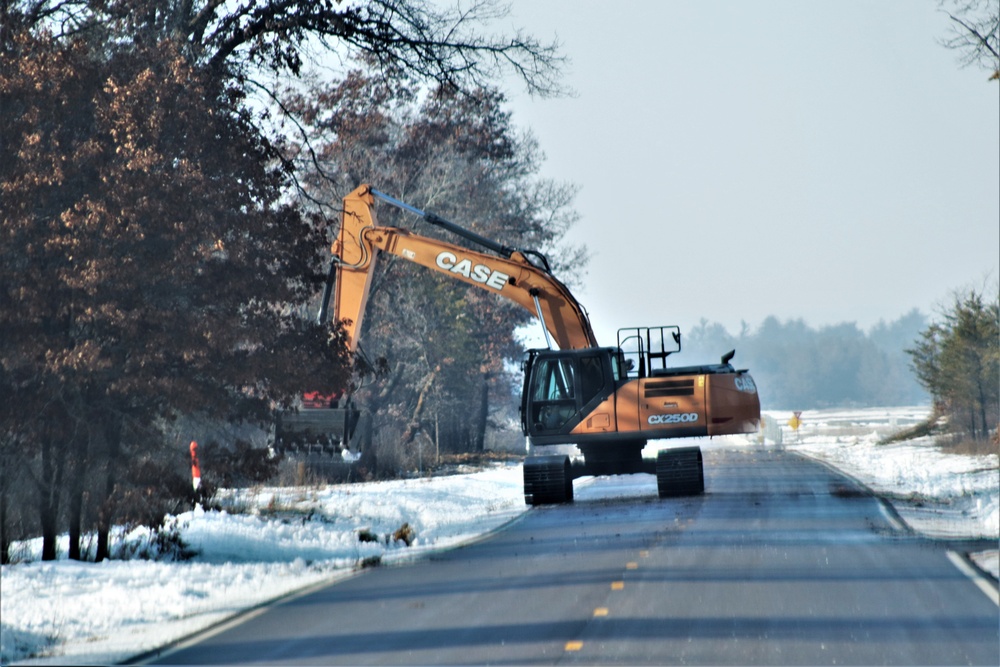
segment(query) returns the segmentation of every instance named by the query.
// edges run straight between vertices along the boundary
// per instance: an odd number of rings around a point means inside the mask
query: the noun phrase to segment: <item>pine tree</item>
[[[975,440],[987,440],[996,433],[1000,408],[1000,297],[989,303],[981,292],[970,290],[956,294],[950,308],[944,312],[942,321],[933,323],[924,330],[909,353],[913,368],[920,382],[932,396],[939,411],[947,415],[953,429]]]

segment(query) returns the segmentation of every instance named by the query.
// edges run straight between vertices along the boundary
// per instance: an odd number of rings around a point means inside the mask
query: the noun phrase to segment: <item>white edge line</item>
[[[890,501],[881,495],[865,482],[846,471],[839,468],[833,463],[806,452],[792,451],[793,455],[800,456],[823,466],[836,475],[844,477],[867,492],[878,503],[880,512],[894,530],[898,532],[911,534],[916,532],[908,525]]]
[[[878,497],[880,510],[883,516],[896,532],[907,532],[908,528],[896,515],[896,514],[887,507],[887,502],[880,497]]]
[[[336,584],[344,580],[358,576],[367,570],[359,568],[354,570],[340,571],[332,576],[288,593],[236,612],[229,617],[179,638],[160,647],[151,649],[119,663],[130,665],[145,665],[155,661],[161,661],[168,656],[197,644],[249,621],[265,613],[280,604],[292,601]]]
[[[974,582],[987,597],[996,605],[1000,607],[1000,591],[978,571],[970,565],[963,556],[952,550],[949,550],[945,553],[954,566]]]

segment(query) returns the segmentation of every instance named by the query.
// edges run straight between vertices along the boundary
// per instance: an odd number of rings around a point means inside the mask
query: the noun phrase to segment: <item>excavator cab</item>
[[[573,432],[577,425],[630,378],[645,377],[653,372],[654,365],[664,368],[667,355],[680,351],[681,334],[677,326],[619,329],[617,348],[605,347],[562,351],[550,350],[529,350],[524,366],[525,386],[522,395],[522,425],[526,435],[545,440],[545,444],[557,444],[552,439],[563,440],[560,435]],[[598,427],[609,427],[612,419],[599,416],[594,421]]]
[[[525,363],[525,386],[522,395],[522,426],[526,434],[538,438],[562,442],[564,434],[568,433],[609,396],[613,394],[621,378],[621,357],[614,348],[593,348],[582,350],[555,351],[551,350],[529,350]]]
[[[667,357],[680,350],[680,332],[676,326],[622,328],[618,334],[619,346],[568,350],[530,350],[525,358],[521,411],[522,427],[531,451],[524,468],[526,501],[535,504],[572,500],[572,479],[587,475],[646,473],[656,474],[660,496],[696,494],[704,489],[701,452],[698,446],[661,450],[655,460],[642,458],[648,440],[747,433],[757,431],[760,407],[756,387],[748,372],[731,366],[734,350],[722,356],[719,364],[677,367],[667,366]],[[537,455],[549,445],[576,445],[583,459],[557,455]]]

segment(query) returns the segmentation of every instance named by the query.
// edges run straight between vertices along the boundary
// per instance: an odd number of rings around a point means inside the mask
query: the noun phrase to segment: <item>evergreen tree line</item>
[[[757,384],[763,409],[813,409],[817,408],[916,405],[928,403],[929,397],[912,371],[906,350],[911,347],[927,324],[927,318],[915,309],[893,322],[880,322],[865,332],[852,322],[814,328],[801,319],[781,320],[771,316],[755,329],[744,323],[739,333],[733,334],[720,324],[703,321],[683,337],[683,357],[688,360],[708,360],[732,349],[736,350],[735,365],[749,369]]]

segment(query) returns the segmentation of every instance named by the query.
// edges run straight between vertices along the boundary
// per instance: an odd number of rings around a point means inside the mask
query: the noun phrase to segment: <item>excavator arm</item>
[[[563,453],[527,457],[524,463],[524,497],[529,504],[572,501],[574,478],[586,475],[655,473],[659,496],[698,494],[704,491],[703,458],[698,446],[659,450],[655,460],[644,458],[643,451],[648,440],[753,433],[760,422],[760,406],[756,385],[747,371],[731,367],[732,352],[723,356],[720,364],[667,368],[666,358],[680,347],[677,327],[640,327],[620,330],[618,347],[599,347],[584,309],[562,283],[552,276],[547,260],[538,252],[507,247],[363,185],[344,198],[342,225],[333,247],[334,319],[345,326],[351,351],[356,349],[377,257],[383,251],[514,301],[539,318],[550,340],[549,350],[531,350],[524,364],[525,382],[521,400],[522,429],[532,447],[574,444],[583,456],[582,462]],[[487,250],[490,254],[392,227],[379,227],[374,208],[375,199],[400,207]]]
[[[514,301],[540,319],[548,335],[562,350],[592,348],[598,345],[585,311],[566,287],[550,273],[543,256],[536,252],[509,248],[435,216],[398,201],[363,184],[344,198],[342,224],[333,248],[335,274],[333,319],[344,323],[351,351],[356,349],[378,253],[386,252]],[[379,226],[374,207],[376,197],[419,215],[426,221],[463,236],[503,256],[498,256],[466,248],[399,228]],[[530,260],[533,256],[543,267]]]

